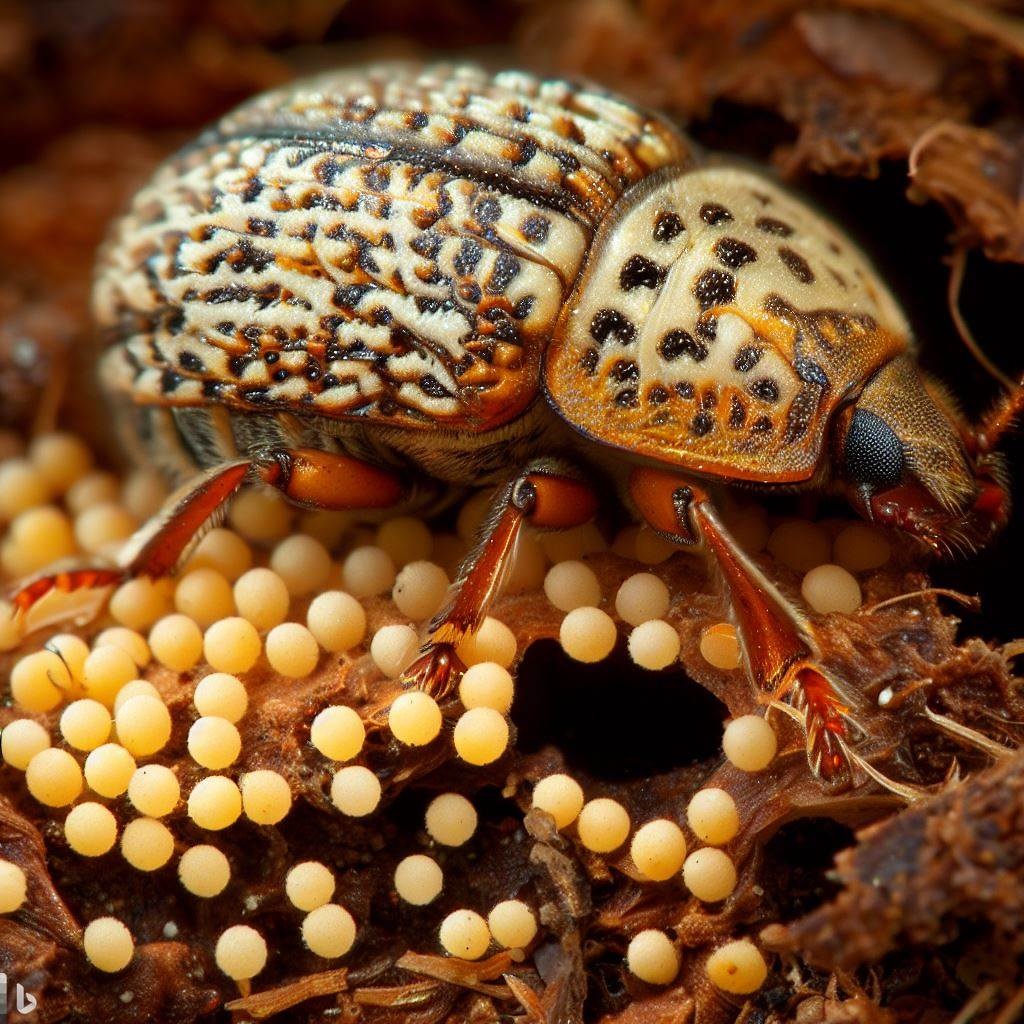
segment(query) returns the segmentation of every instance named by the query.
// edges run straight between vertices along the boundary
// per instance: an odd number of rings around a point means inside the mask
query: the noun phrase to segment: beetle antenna
[[[1010,393],[1018,391],[1021,386],[1017,383],[992,362],[975,338],[960,309],[960,296],[966,269],[967,249],[961,245],[953,253],[950,259],[951,268],[947,291],[947,301],[949,310],[960,337],[965,346],[978,363]]]

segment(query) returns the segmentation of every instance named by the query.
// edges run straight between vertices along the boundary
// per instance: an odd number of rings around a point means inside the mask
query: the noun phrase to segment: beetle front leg
[[[310,449],[289,449],[279,448],[223,464],[195,476],[168,498],[162,509],[124,544],[115,566],[71,566],[39,575],[21,584],[11,599],[16,614],[25,613],[52,589],[64,592],[108,587],[139,576],[155,579],[175,572],[207,531],[224,519],[230,500],[245,483],[261,482],[278,490],[293,503],[314,509],[351,510],[386,508],[397,504],[406,495],[406,488],[393,473],[349,456]]]
[[[582,525],[594,517],[598,508],[598,499],[592,488],[563,464],[548,459],[530,464],[503,489],[482,527],[478,544],[462,565],[446,605],[431,622],[429,637],[420,657],[404,671],[402,679],[405,684],[415,686],[439,698],[450,693],[464,667],[455,651],[459,643],[478,629],[510,569],[517,540],[524,523],[545,530],[563,530]]]
[[[702,545],[726,588],[737,627],[748,672],[758,689],[778,700],[785,699],[804,714],[808,760],[814,773],[838,785],[853,781],[845,746],[847,738],[846,709],[837,692],[837,686],[820,665],[820,656],[809,623],[750,560],[724,527],[707,492],[694,482],[660,470],[638,468],[630,476],[630,494],[651,528],[680,544]]]

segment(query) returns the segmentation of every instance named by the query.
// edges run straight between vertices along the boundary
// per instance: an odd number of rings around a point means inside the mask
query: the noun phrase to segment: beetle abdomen
[[[626,187],[661,166],[687,160],[687,144],[670,126],[602,93],[517,73],[489,76],[475,68],[413,68],[398,66],[322,76],[258,98],[227,117],[161,169],[118,226],[99,269],[94,306],[116,346],[104,359],[104,382],[136,401],[177,407],[213,403],[244,411],[305,413],[427,429],[439,425],[470,431],[487,430],[519,416],[537,394],[542,351],[581,265],[595,226]]]

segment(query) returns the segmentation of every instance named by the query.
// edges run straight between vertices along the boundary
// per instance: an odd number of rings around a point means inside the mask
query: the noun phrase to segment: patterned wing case
[[[544,387],[563,417],[593,439],[644,457],[705,474],[764,482],[792,482],[810,479],[820,465],[827,423],[838,405],[909,344],[910,330],[899,308],[862,253],[827,220],[763,176],[736,166],[665,170],[634,186],[602,225],[546,357]]]
[[[112,344],[101,366],[106,387],[140,404],[172,407],[220,405],[232,410],[376,421],[409,428],[483,431],[518,417],[539,392],[542,355],[600,221],[626,189],[663,167],[688,161],[687,143],[668,123],[599,91],[513,72],[491,76],[476,68],[393,66],[324,75],[257,98],[228,116],[161,168],[116,227],[100,263],[93,307]]]

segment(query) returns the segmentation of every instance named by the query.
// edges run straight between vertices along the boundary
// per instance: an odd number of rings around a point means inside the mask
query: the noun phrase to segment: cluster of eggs
[[[9,684],[15,705],[33,716],[12,720],[0,734],[0,756],[24,774],[28,793],[48,808],[68,808],[63,832],[69,848],[83,857],[99,857],[116,847],[130,866],[145,873],[163,868],[174,856],[175,838],[166,821],[182,809],[195,825],[216,834],[244,816],[260,825],[278,824],[291,810],[293,791],[285,775],[265,769],[231,775],[242,752],[241,722],[250,704],[244,676],[262,660],[280,677],[309,677],[323,657],[365,648],[385,678],[396,679],[418,651],[423,626],[442,605],[489,502],[486,493],[465,503],[452,534],[435,534],[419,519],[399,516],[371,529],[334,512],[299,514],[271,492],[247,491],[234,500],[227,527],[208,532],[175,580],[130,580],[112,592],[102,629],[89,641],[63,632],[15,663]],[[0,436],[0,521],[8,524],[0,548],[0,575],[15,578],[72,555],[106,557],[162,502],[167,489],[152,473],[136,473],[124,482],[94,467],[88,448],[70,434],[40,436],[23,454],[12,437]],[[510,592],[540,589],[561,613],[561,646],[572,659],[595,663],[611,653],[620,629],[604,603],[629,627],[628,651],[638,666],[656,671],[677,661],[681,639],[667,618],[672,597],[654,572],[635,572],[607,602],[597,575],[583,559],[609,547],[595,526],[559,534],[522,536],[506,587]],[[647,822],[633,832],[629,857],[640,878],[654,883],[678,876],[694,897],[710,904],[726,899],[737,884],[736,866],[723,848],[740,828],[735,803],[719,788],[697,792],[686,810],[687,826],[703,845],[689,852],[681,825],[666,818]],[[847,526],[831,535],[813,523],[784,523],[771,531],[761,512],[750,509],[731,524],[748,552],[763,550],[804,574],[803,593],[812,610],[828,612],[847,583],[835,574],[851,575],[888,559],[883,540],[865,527]],[[502,621],[490,616],[457,652],[468,668],[458,687],[462,710],[450,734],[454,753],[471,767],[494,763],[509,747],[516,637]],[[357,760],[365,740],[365,724],[356,709],[341,705],[322,708],[310,724],[310,742],[334,767],[329,795],[340,813],[359,818],[374,813],[383,797],[379,778]],[[611,855],[625,845],[633,826],[627,808],[605,796],[587,800],[575,779],[557,774],[537,783],[532,802],[594,854]],[[331,901],[336,883],[327,865],[309,862],[293,866],[284,883],[289,901],[305,915],[299,930],[308,949],[325,958],[344,957],[356,940],[358,926],[347,908]],[[455,909],[438,926],[438,943],[452,956],[476,960],[493,945],[522,950],[538,930],[534,909],[515,899],[499,902],[485,917],[472,908]],[[176,673],[198,672],[186,749],[206,773],[183,799],[177,773],[155,761],[171,739],[172,715],[156,686],[141,677],[153,661]],[[398,743],[420,747],[441,737],[444,717],[435,699],[417,690],[394,698],[386,722]],[[744,771],[762,771],[776,755],[776,735],[765,719],[750,714],[729,723],[722,742],[728,760]],[[767,968],[757,948],[745,939],[718,949],[706,963],[710,980],[728,992],[752,992],[763,982]],[[180,884],[195,898],[213,898],[228,888],[232,867],[223,851],[205,842],[184,850],[177,865]],[[477,829],[476,809],[455,792],[438,795],[425,811],[425,830],[433,843],[457,848],[470,840]],[[219,936],[215,958],[225,974],[240,981],[260,973],[268,957],[266,942],[255,928],[235,924]],[[667,985],[678,973],[678,953],[667,933],[646,930],[631,940],[626,964],[643,981]],[[133,959],[134,939],[122,921],[99,917],[84,930],[85,953],[100,970],[120,971]],[[395,893],[412,906],[427,906],[441,893],[445,879],[437,859],[421,852],[404,858],[394,873]],[[678,550],[645,527],[628,527],[615,539],[611,551],[653,567]],[[718,669],[737,670],[741,653],[733,626],[717,622],[704,631],[700,652]],[[0,912],[16,911],[27,898],[26,878],[18,865],[0,859]],[[400,618],[369,631],[366,600],[388,594]],[[21,638],[12,619],[0,606],[0,650],[16,648]],[[130,820],[122,826],[106,802],[123,798]],[[59,744],[38,718],[58,712]],[[253,546],[270,545],[269,557],[258,560]],[[344,556],[331,557],[344,536]]]

